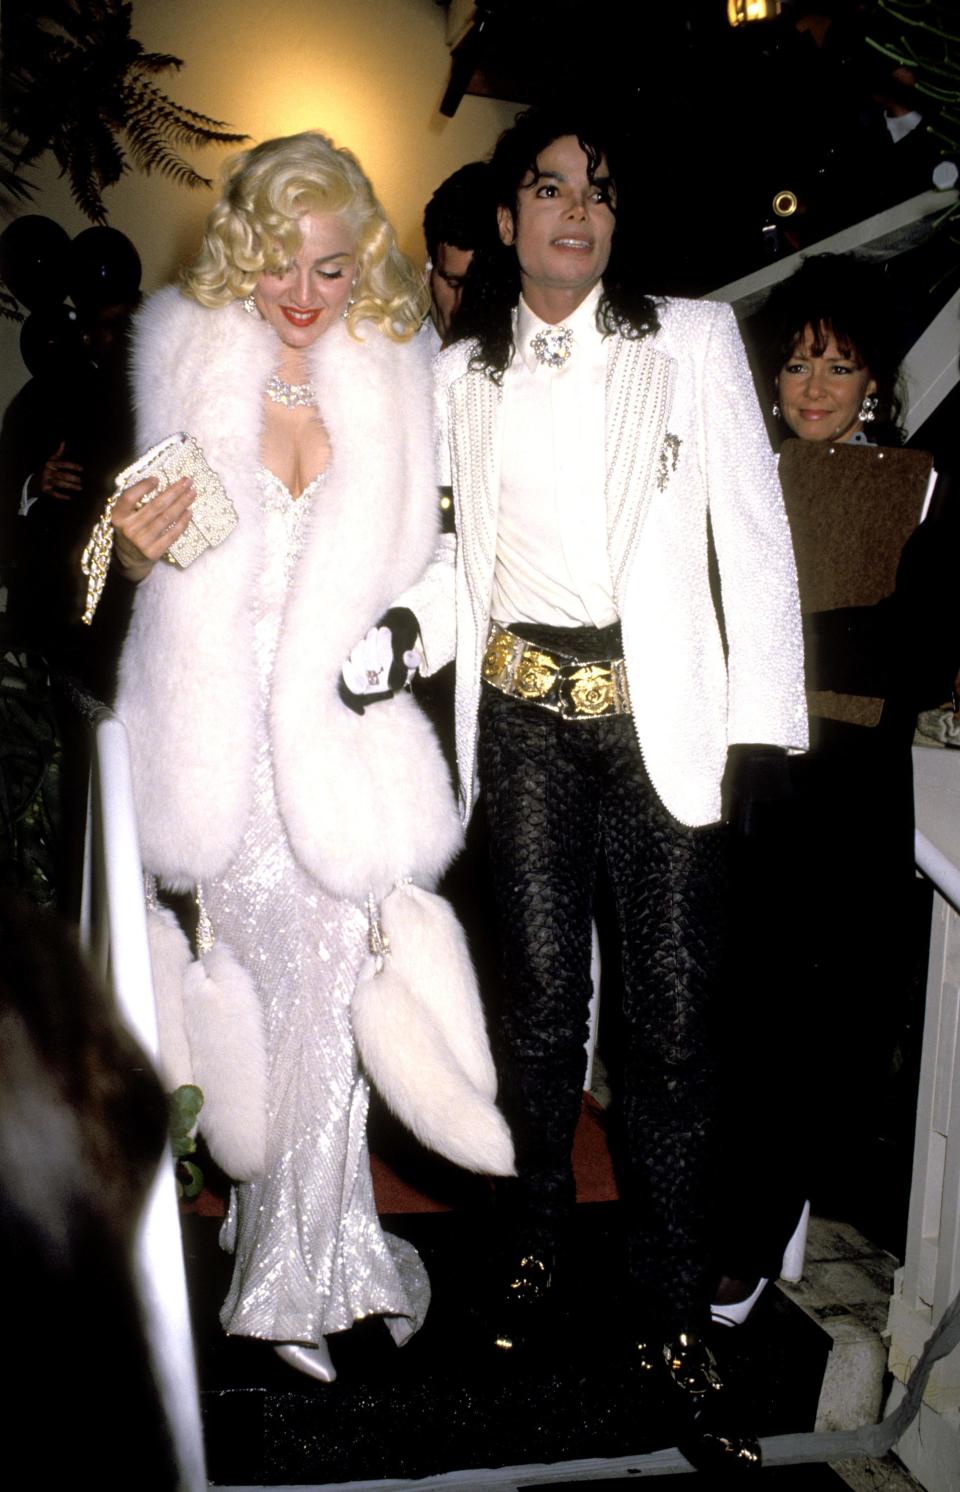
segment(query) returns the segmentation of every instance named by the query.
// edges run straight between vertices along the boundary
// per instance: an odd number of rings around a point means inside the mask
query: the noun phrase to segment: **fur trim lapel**
[[[160,564],[138,588],[133,617],[120,663],[117,709],[128,728],[144,864],[168,884],[182,889],[222,869],[235,851],[249,812],[256,693],[248,599],[257,563],[260,517],[254,479],[260,428],[259,398],[238,390],[259,390],[271,371],[272,353],[262,327],[237,308],[206,312],[171,288],[151,299],[139,320],[134,366],[139,445],[142,449],[181,428],[196,436],[238,510],[240,523],[220,550],[210,551],[185,571]]]
[[[333,451],[329,475],[311,517],[311,536],[291,594],[274,672],[271,727],[279,804],[295,848],[306,866],[333,892],[361,900],[369,890],[385,895],[398,876],[411,875],[431,884],[459,846],[460,832],[443,760],[430,727],[410,700],[401,698],[369,708],[361,718],[345,707],[336,693],[343,659],[399,593],[420,577],[432,557],[437,530],[429,370],[419,347],[409,346],[399,424],[385,418],[400,391],[393,388],[398,348],[370,330],[359,346],[339,324],[317,342],[310,370]],[[304,770],[304,744],[315,746],[309,771]]]
[[[317,342],[310,366],[321,415],[330,437],[333,458],[310,520],[310,535],[289,602],[287,637],[311,636],[309,667],[314,676],[337,682],[342,661],[365,631],[377,620],[400,592],[418,579],[431,558],[436,534],[436,504],[431,445],[432,429],[429,384],[417,347],[397,348],[371,330],[361,345],[352,339],[340,323]],[[403,409],[402,424],[387,418],[398,393],[390,385],[402,368],[408,398],[397,402]],[[290,659],[285,640],[274,688],[299,668]],[[410,355],[410,367],[397,366],[397,353]]]

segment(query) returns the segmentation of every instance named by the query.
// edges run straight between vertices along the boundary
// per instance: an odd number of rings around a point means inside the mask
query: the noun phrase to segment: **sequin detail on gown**
[[[368,1087],[357,1066],[349,1011],[356,978],[366,952],[366,914],[361,907],[328,894],[295,860],[277,807],[267,721],[270,681],[287,589],[324,476],[318,476],[295,502],[275,474],[263,469],[257,474],[265,525],[261,568],[253,604],[254,642],[261,726],[254,779],[253,811],[237,856],[223,875],[203,885],[214,929],[251,974],[263,1004],[268,1060],[267,1164],[263,1179],[234,1187],[220,1245],[236,1252],[234,1274],[220,1318],[227,1333],[312,1344],[368,1315],[383,1314],[396,1341],[403,1342],[421,1325],[429,1300],[429,1282],[419,1257],[408,1243],[384,1233],[376,1216],[366,1138]]]

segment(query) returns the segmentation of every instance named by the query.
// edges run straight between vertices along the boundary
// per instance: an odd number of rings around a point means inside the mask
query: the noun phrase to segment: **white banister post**
[[[83,708],[91,728],[92,750],[80,924],[81,943],[99,977],[112,989],[121,1018],[155,1061],[159,1050],[140,856],[127,739],[122,722],[106,707]],[[207,1485],[197,1379],[188,1304],[174,1172],[169,1152],[163,1154],[144,1206],[136,1239],[134,1267],[157,1384],[175,1449],[183,1492],[201,1492]]]
[[[960,1288],[960,754],[946,750],[914,748],[914,768],[917,816],[917,864],[935,885],[912,1182],[904,1267],[897,1272],[888,1318],[889,1366],[895,1380],[887,1412],[903,1399],[903,1385],[931,1333]],[[934,1365],[918,1415],[897,1445],[897,1454],[929,1492],[957,1492],[960,1463],[960,1347]]]

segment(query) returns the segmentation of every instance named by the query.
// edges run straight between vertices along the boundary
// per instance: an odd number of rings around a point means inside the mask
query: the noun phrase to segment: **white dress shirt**
[[[556,370],[539,362],[530,344],[537,332],[552,329],[532,312],[522,297],[515,315],[515,354],[503,380],[503,445],[491,616],[503,626],[517,620],[563,626],[606,626],[617,619],[608,551],[605,494],[604,421],[605,347],[595,319],[602,288],[598,285],[562,325],[574,334],[569,361]]]

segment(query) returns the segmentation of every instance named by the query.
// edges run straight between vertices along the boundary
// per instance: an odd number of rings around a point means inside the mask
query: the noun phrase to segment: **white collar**
[[[598,344],[602,338],[596,326],[596,310],[603,292],[602,283],[598,282],[571,315],[558,324],[545,323],[535,314],[521,295],[515,315],[515,344],[528,370],[534,373],[541,365],[530,345],[533,338],[538,332],[556,330],[561,327],[570,330],[574,339],[574,348],[588,346],[594,339]]]

